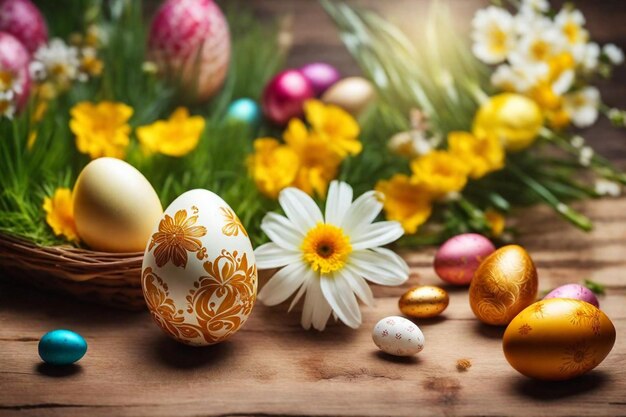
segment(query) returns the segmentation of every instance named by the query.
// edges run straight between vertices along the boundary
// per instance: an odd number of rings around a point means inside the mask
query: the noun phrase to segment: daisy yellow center
[[[303,241],[301,248],[304,260],[308,263],[314,271],[326,274],[344,268],[348,255],[352,252],[349,237],[345,235],[342,229],[336,226],[320,223],[317,226],[309,230]]]
[[[531,48],[531,52],[533,56],[536,60],[545,60],[548,56],[550,51],[550,47],[548,43],[542,40],[538,40],[532,44]]]
[[[490,49],[495,53],[502,53],[506,51],[507,38],[507,34],[502,30],[498,28],[493,28],[490,34],[491,41],[490,42]]]
[[[6,91],[10,89],[12,87],[14,80],[13,74],[11,72],[7,71],[0,71],[0,88],[2,91]]]
[[[579,36],[579,27],[576,23],[572,22],[569,22],[564,25],[563,30],[564,33],[570,42],[570,43],[574,43],[578,40]]]

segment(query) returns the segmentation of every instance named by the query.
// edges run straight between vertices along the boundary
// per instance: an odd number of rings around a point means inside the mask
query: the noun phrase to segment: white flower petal
[[[354,292],[357,296],[365,305],[369,306],[373,306],[374,302],[374,298],[371,289],[365,280],[352,268],[348,264],[343,271],[345,272],[343,275],[348,282]]]
[[[376,218],[383,208],[383,205],[377,197],[378,193],[374,191],[370,191],[363,194],[354,201],[348,210],[343,220],[340,224],[346,234],[351,236],[371,223]]]
[[[301,323],[302,327],[308,330],[312,324],[314,328],[319,331],[323,331],[330,316],[332,310],[330,305],[324,297],[321,288],[319,275],[315,274],[313,278],[309,280],[302,313]]]
[[[302,258],[301,252],[285,249],[272,242],[257,247],[254,252],[257,266],[260,269],[266,269],[277,268],[300,261]]]
[[[261,290],[258,295],[258,299],[262,301],[264,305],[271,306],[279,304],[288,298],[303,284],[305,276],[305,270],[309,267],[302,262],[299,262],[288,265],[277,272],[266,284]]]
[[[298,302],[302,296],[307,290],[309,286],[311,281],[318,278],[315,272],[311,268],[307,268],[304,273],[303,283],[294,297],[288,309],[289,313]]]
[[[328,302],[338,317],[343,323],[352,328],[358,328],[361,323],[361,315],[357,301],[352,290],[346,281],[338,274],[333,274],[332,276],[326,275],[321,275],[321,288],[325,298]]]
[[[324,219],[318,206],[310,196],[298,189],[290,187],[281,191],[279,195],[279,202],[286,215],[300,232],[305,234],[310,229],[314,227],[319,223],[323,223]]]
[[[408,279],[409,269],[405,261],[398,255],[392,251],[384,248],[376,248],[372,250],[367,250],[355,251],[350,255],[349,264],[353,270],[366,279],[377,284],[393,286],[402,284]]]
[[[353,196],[353,191],[351,186],[344,182],[332,181],[329,188],[325,211],[325,222],[328,224],[340,225],[349,209],[351,205]]]
[[[359,250],[372,248],[385,245],[395,241],[401,237],[404,233],[402,226],[398,222],[392,221],[384,221],[367,225],[367,227],[359,228],[358,232],[350,236],[353,250]]]
[[[269,211],[264,217],[261,226],[261,228],[266,235],[276,244],[281,247],[288,250],[298,250],[305,236],[296,229],[291,221],[285,217]]]

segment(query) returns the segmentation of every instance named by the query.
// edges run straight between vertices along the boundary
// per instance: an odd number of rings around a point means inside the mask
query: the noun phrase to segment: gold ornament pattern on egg
[[[246,253],[222,249],[219,255],[213,260],[204,261],[202,266],[207,275],[203,275],[193,282],[193,287],[187,292],[185,310],[179,308],[174,300],[170,295],[168,285],[149,266],[142,271],[142,284],[147,304],[154,320],[161,329],[182,343],[193,344],[194,339],[201,338],[208,344],[214,344],[226,339],[241,327],[250,313],[256,300],[256,291],[258,276],[256,264],[250,264]],[[195,215],[187,218],[187,210],[178,210],[173,218],[166,215],[159,225],[159,231],[153,235],[148,251],[154,250],[155,263],[160,267],[171,261],[173,265],[186,269],[188,260],[187,252],[195,253],[199,261],[208,258],[207,251],[198,238],[206,235],[208,228],[196,225],[199,209],[192,205],[191,212]],[[238,217],[230,209],[220,208],[227,221],[221,232],[226,236],[236,236],[241,232],[248,236]],[[185,316],[185,311],[195,323]]]
[[[198,238],[205,236],[208,230],[203,226],[195,226],[198,218],[198,208],[192,205],[192,212],[194,215],[188,218],[187,211],[183,209],[176,212],[174,218],[166,214],[159,224],[157,232],[153,234],[148,250],[154,249],[154,255],[157,266],[161,267],[171,261],[175,266],[185,268],[188,260],[188,256],[187,252],[195,252],[198,259],[206,258],[206,249],[202,246],[201,242]]]
[[[469,295],[470,305],[475,315],[483,322],[493,325],[506,325],[523,309],[535,300],[538,285],[536,269],[531,259],[523,248],[516,245],[511,245],[501,248],[487,257],[478,268],[470,285],[470,291]]]

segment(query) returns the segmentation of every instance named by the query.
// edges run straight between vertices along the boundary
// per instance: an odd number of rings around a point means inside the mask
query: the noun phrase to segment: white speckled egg
[[[374,342],[382,351],[391,355],[400,356],[412,356],[421,351],[424,347],[425,340],[422,332],[419,327],[409,320],[398,316],[392,316],[382,319],[377,323],[372,331],[372,338]]]
[[[197,346],[211,345],[226,340],[241,328],[250,314],[256,300],[257,286],[257,270],[252,245],[247,233],[238,217],[225,201],[215,194],[207,190],[197,189],[184,193],[171,203],[154,229],[145,251],[142,269],[142,288],[147,305],[158,326],[169,336],[182,343]]]

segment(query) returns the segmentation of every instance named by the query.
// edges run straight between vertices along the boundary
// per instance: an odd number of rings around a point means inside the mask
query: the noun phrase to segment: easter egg
[[[575,299],[587,302],[599,308],[599,303],[597,298],[595,294],[588,288],[582,285],[578,284],[567,284],[556,288],[549,292],[543,299],[562,298]]]
[[[257,290],[257,269],[252,245],[246,231],[238,217],[226,202],[214,193],[206,190],[196,189],[184,193],[171,203],[155,227],[145,250],[141,281],[145,300],[155,322],[167,335],[180,342],[196,346],[211,345],[226,340],[238,331],[248,318],[255,303]]]
[[[29,0],[0,0],[0,31],[9,33],[17,38],[26,48],[31,55],[41,46],[47,42],[48,38],[48,32],[46,23],[38,8]]]
[[[254,128],[258,126],[261,120],[261,111],[259,105],[253,100],[249,98],[241,98],[232,102],[227,109],[226,120],[231,121],[235,121],[244,123]]]
[[[262,109],[266,117],[274,123],[280,125],[284,125],[292,118],[302,117],[303,111],[303,106],[305,101],[314,97],[315,93],[311,83],[298,70],[286,70],[278,74],[268,83],[263,92],[262,99]]]
[[[78,177],[73,192],[73,203],[76,228],[80,239],[92,249],[107,252],[136,252],[144,250],[154,226],[159,220],[163,212],[158,196],[148,180],[135,168],[122,160],[107,157],[94,160],[87,164]]]
[[[305,65],[299,68],[300,73],[306,78],[308,79],[312,86],[316,96],[319,96],[339,80],[341,76],[338,70],[331,65],[323,62],[314,62]]]
[[[379,321],[374,327],[372,331],[372,339],[379,349],[388,354],[396,356],[411,356],[423,350],[425,341],[424,336],[422,332],[417,325],[403,317],[395,316],[390,316]]]
[[[31,83],[29,72],[29,67],[30,57],[28,51],[20,41],[12,35],[4,32],[0,32],[0,82],[4,85],[3,90],[12,92],[18,110],[22,109],[27,102],[29,95]]]
[[[420,286],[412,288],[403,294],[399,301],[399,310],[405,315],[414,318],[429,318],[434,317],[442,313],[447,307],[449,303],[449,297],[446,291],[437,286]]]
[[[481,235],[473,233],[467,233],[458,235],[449,239],[440,247],[436,253],[434,261],[434,268],[436,273],[442,280],[455,285],[465,285],[469,284],[476,270],[482,261],[489,255],[495,251],[495,247],[488,239]]]
[[[492,325],[506,325],[522,310],[535,301],[538,284],[537,272],[534,263],[526,251],[518,245],[508,245],[497,250],[487,257],[480,265],[476,271],[470,285],[469,298],[471,308],[476,317],[484,323]]]
[[[41,358],[44,362],[54,365],[68,365],[78,361],[84,356],[87,350],[87,344],[84,338],[80,335],[72,331],[59,329],[51,331],[43,335],[38,344],[38,351]]]
[[[545,380],[567,380],[581,375],[591,370],[601,363],[611,350],[615,342],[616,334],[614,325],[604,313],[594,306],[584,301],[569,299],[555,298],[537,302],[526,308],[511,321],[503,335],[503,350],[506,358],[510,365],[519,372],[529,377]]]
[[[375,98],[375,90],[371,83],[367,80],[361,77],[349,77],[341,80],[332,85],[322,96],[321,99],[324,103],[337,105],[352,114],[353,116],[358,117]]]
[[[151,25],[148,42],[149,55],[170,81],[180,86],[185,94],[193,101],[205,101],[221,87],[227,75],[230,58],[230,36],[228,24],[218,5],[212,0],[166,0],[157,11]]]

